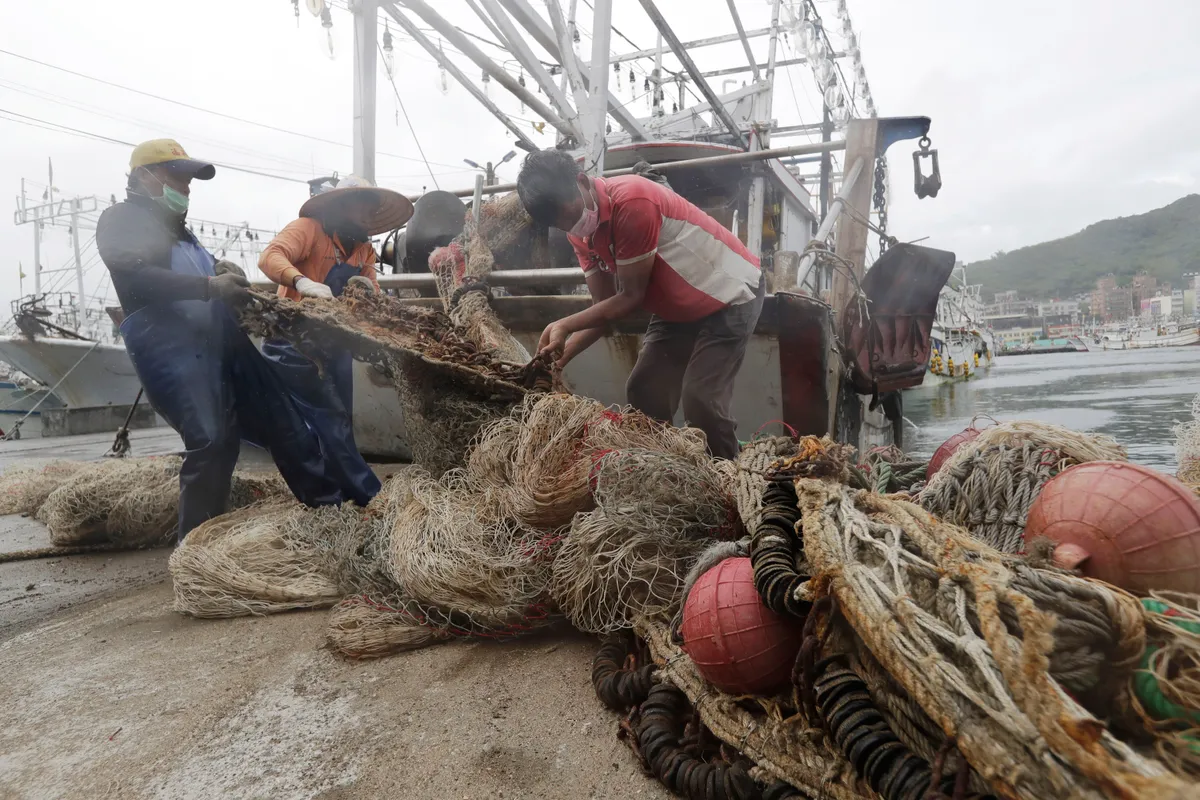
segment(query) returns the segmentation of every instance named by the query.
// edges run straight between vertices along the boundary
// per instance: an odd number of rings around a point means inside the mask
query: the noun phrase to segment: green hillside
[[[1069,297],[1094,288],[1097,279],[1111,273],[1117,275],[1119,285],[1127,285],[1134,274],[1142,270],[1181,289],[1183,272],[1200,272],[1200,195],[1193,194],[1148,213],[1098,222],[1070,236],[1004,253],[967,265],[969,282],[984,284],[984,301],[990,301],[993,292],[1016,289],[1022,297],[1041,299]]]

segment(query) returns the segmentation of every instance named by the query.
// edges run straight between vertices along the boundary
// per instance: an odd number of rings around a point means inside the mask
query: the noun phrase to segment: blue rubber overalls
[[[320,367],[286,340],[272,339],[263,342],[262,354],[273,363],[305,420],[317,434],[330,479],[339,486],[345,498],[364,506],[379,492],[381,483],[358,450],[353,433],[353,361],[350,352],[322,352],[316,355],[321,361]],[[323,280],[335,297],[341,296],[350,278],[360,274],[360,268],[338,261]]]
[[[296,498],[310,506],[337,504],[344,500],[335,484],[326,477],[319,443],[294,406],[280,380],[243,331],[238,328],[228,308],[221,301],[184,300],[145,306],[126,318],[119,328],[150,405],[180,434],[186,450],[180,476],[179,540],[203,521],[227,511],[232,474],[238,458],[241,438],[267,449]],[[191,238],[178,240],[170,252],[170,267],[173,272],[214,277],[214,258]]]

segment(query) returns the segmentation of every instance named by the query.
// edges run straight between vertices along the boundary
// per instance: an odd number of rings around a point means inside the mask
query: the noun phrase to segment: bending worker
[[[103,211],[97,224],[96,241],[125,315],[119,328],[149,403],[181,435],[186,451],[180,475],[179,540],[203,521],[227,511],[232,476],[243,437],[268,449],[295,497],[311,506],[338,503],[338,489],[326,479],[318,441],[302,420],[273,371],[235,321],[228,307],[248,300],[247,281],[237,265],[213,259],[185,226],[192,179],[209,180],[215,176],[214,165],[189,158],[177,141],[162,139],[142,143],[132,153],[126,200]]]
[[[566,231],[583,269],[592,300],[590,308],[550,324],[542,333],[538,353],[561,352],[561,367],[602,337],[612,322],[643,308],[652,314],[639,356],[627,382],[627,399],[631,406],[656,419],[670,424],[681,404],[686,423],[705,432],[713,456],[733,460],[740,450],[731,410],[734,382],[763,306],[764,288],[758,259],[729,231],[704,212],[662,184],[634,175],[605,179],[587,177],[568,154],[554,149],[531,153],[523,163],[517,182],[518,195],[533,221]]]
[[[299,218],[287,225],[266,248],[259,259],[259,268],[279,286],[280,297],[326,300],[340,296],[349,283],[362,281],[378,292],[375,267],[376,255],[369,237],[403,226],[414,212],[411,202],[398,192],[374,187],[365,179],[349,175],[334,186],[314,195],[300,209]],[[314,355],[322,361],[320,367],[287,341],[274,339],[263,342],[262,353],[274,363],[309,425],[317,432],[331,479],[340,486],[345,497],[365,506],[381,487],[380,481],[360,454],[353,436],[352,358],[350,352],[329,350]]]

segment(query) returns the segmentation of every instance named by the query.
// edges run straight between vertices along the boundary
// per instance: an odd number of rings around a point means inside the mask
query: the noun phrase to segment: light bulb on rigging
[[[526,83],[523,71],[523,69],[520,70],[518,82],[519,86],[524,87],[526,86]],[[526,112],[526,107],[523,99],[521,99],[520,106],[520,113],[523,114]]]
[[[815,62],[813,72],[820,87],[827,87],[835,77],[835,69],[833,64],[828,58],[823,58]]]
[[[439,39],[439,52],[441,55],[441,59],[439,62],[439,89],[443,95],[448,95],[449,85],[447,72],[444,66],[444,54],[441,41]]]
[[[300,17],[299,0],[291,0],[293,6],[295,19],[296,19],[296,24],[299,29],[300,22]]]
[[[482,76],[483,90],[486,97],[490,97],[490,86],[491,78],[489,74],[485,71],[483,71]]]
[[[336,58],[336,54],[332,32],[333,22],[328,7],[323,6],[320,15],[321,22],[326,34],[326,47],[328,55],[331,60]]]
[[[844,103],[843,95],[839,86],[834,82],[829,85],[825,90],[824,95],[824,100],[825,104],[831,111]]]
[[[394,79],[394,59],[393,38],[386,20],[385,21],[385,30],[382,39],[382,43],[383,57],[385,69],[389,79]]]

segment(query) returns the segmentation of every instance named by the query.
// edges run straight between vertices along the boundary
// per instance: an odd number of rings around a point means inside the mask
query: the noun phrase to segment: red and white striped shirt
[[[594,178],[599,211],[599,228],[587,239],[568,236],[586,276],[597,270],[613,273],[618,266],[633,264],[653,254],[654,265],[643,303],[645,309],[669,322],[688,322],[754,299],[760,282],[760,262],[734,234],[696,206],[664,186],[632,174],[608,179]]]

